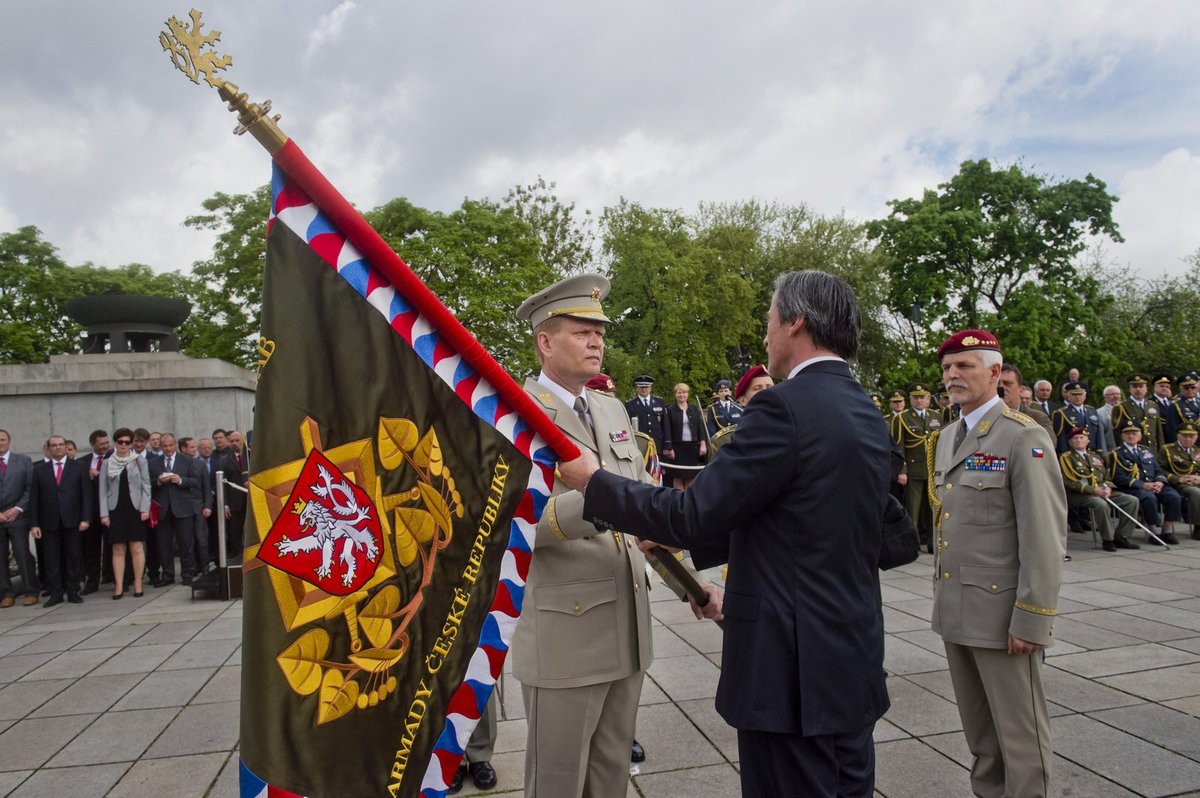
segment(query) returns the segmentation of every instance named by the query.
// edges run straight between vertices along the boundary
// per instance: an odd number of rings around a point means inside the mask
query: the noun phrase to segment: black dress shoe
[[[457,769],[453,778],[447,789],[447,794],[451,795],[456,794],[462,790],[465,774],[466,776],[466,765],[461,763],[458,769]]]
[[[1200,527],[1193,527],[1191,534],[1191,539],[1194,540],[1200,541]]]
[[[645,761],[646,755],[644,747],[635,739],[632,744],[631,755],[631,762],[636,763],[640,763]]]
[[[79,604],[83,603],[83,599],[80,595],[76,594],[74,595],[68,595],[67,600],[70,603],[75,604]]]
[[[62,603],[63,601],[62,596],[52,596],[45,601],[42,607],[52,607]]]
[[[1117,552],[1117,547],[1114,541],[1105,540],[1102,544],[1103,550],[1107,552]]]
[[[1172,533],[1166,532],[1160,535],[1160,536],[1165,543],[1172,545],[1178,545],[1179,541],[1177,537]]]
[[[1121,536],[1117,536],[1114,540],[1115,547],[1121,549],[1140,549],[1140,545]]]
[[[489,762],[468,763],[468,769],[477,788],[481,790],[489,790],[496,786],[497,780],[495,771]]]

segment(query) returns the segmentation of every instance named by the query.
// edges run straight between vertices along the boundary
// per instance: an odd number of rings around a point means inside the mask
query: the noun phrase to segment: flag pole
[[[519,414],[563,461],[578,458],[579,450],[476,339],[301,151],[278,127],[279,115],[270,116],[271,102],[255,103],[239,87],[216,74],[232,65],[232,56],[218,56],[213,49],[220,38],[220,30],[201,34],[201,11],[190,11],[191,28],[174,16],[166,22],[168,31],[160,34],[160,42],[177,68],[198,85],[202,77],[239,117],[235,134],[250,133],[293,180],[342,231],[369,263],[395,286],[478,374],[495,389],[502,401]]]

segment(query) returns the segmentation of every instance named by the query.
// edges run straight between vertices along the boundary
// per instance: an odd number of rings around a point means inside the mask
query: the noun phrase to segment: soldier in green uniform
[[[900,447],[904,457],[904,463],[898,480],[905,490],[904,502],[906,510],[918,531],[920,542],[929,553],[933,553],[933,522],[928,487],[928,455],[926,447],[930,434],[943,426],[940,414],[929,409],[931,392],[925,383],[916,383],[909,391],[910,408],[894,418],[892,427],[893,439]]]
[[[1157,452],[1164,442],[1164,433],[1161,409],[1157,402],[1147,397],[1149,378],[1143,373],[1138,372],[1130,376],[1128,382],[1130,396],[1114,406],[1111,415],[1113,430],[1120,430],[1126,420],[1131,419],[1141,428],[1143,436],[1142,443],[1153,452]]]
[[[1094,521],[1099,527],[1104,551],[1115,552],[1118,548],[1139,549],[1140,545],[1129,540],[1134,528],[1133,518],[1138,510],[1138,500],[1117,490],[1115,484],[1109,481],[1104,458],[1099,452],[1089,449],[1089,434],[1087,428],[1077,427],[1070,431],[1068,438],[1069,448],[1059,456],[1067,503],[1070,508],[1088,508]],[[1128,515],[1118,515],[1115,536],[1109,508],[1105,500],[1111,500]]]
[[[1176,429],[1176,442],[1166,444],[1161,448],[1160,460],[1166,473],[1169,484],[1179,492],[1186,504],[1188,513],[1187,518],[1192,527],[1191,536],[1192,540],[1200,540],[1200,451],[1196,447],[1198,427],[1192,420],[1184,420]]]
[[[986,330],[964,330],[948,338],[937,351],[946,383],[963,416],[942,430],[936,441],[933,475],[938,517],[938,540],[932,625],[944,641],[950,673],[965,736],[973,758],[970,784],[978,796],[1048,796],[1052,755],[1049,720],[1041,674],[1043,649],[1051,645],[1066,539],[1066,503],[1062,479],[1051,439],[1030,417],[1005,406],[997,394],[1002,358],[998,341]]]

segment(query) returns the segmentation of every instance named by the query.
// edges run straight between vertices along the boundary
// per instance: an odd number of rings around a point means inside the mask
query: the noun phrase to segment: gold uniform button
[[[977,483],[977,487],[983,488],[982,487],[982,482],[980,481],[978,482]]]
[[[601,460],[601,462],[600,464],[602,468],[606,468],[607,467],[607,463],[606,460]]]
[[[945,520],[949,520],[951,516],[950,512],[945,512],[944,514],[944,518]]]
[[[634,590],[635,588],[635,593],[640,591],[640,585],[636,584],[635,583]]]
[[[953,488],[953,484],[951,483],[946,483],[946,485],[945,486],[947,490],[949,490]]]
[[[943,574],[943,578],[944,580],[948,580],[951,578],[951,574],[948,572],[944,572]]]
[[[574,604],[574,613],[578,615],[581,611],[581,607],[579,603]]]
[[[946,540],[942,540],[940,544],[940,548],[944,550],[944,549],[948,548],[949,544],[950,543]]]
[[[991,586],[991,590],[994,591],[998,590],[997,589],[997,585],[996,584],[992,584]]]

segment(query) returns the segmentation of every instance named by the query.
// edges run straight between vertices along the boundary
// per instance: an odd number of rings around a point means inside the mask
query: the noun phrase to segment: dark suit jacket
[[[662,398],[655,395],[650,396],[650,407],[648,408],[641,402],[641,397],[636,395],[625,402],[625,407],[631,419],[637,419],[638,431],[646,434],[653,438],[660,455],[664,449],[673,449],[669,426],[666,423],[666,407]]]
[[[814,736],[855,732],[878,719],[889,707],[883,671],[884,636],[878,566],[892,450],[886,422],[844,362],[826,361],[813,364],[793,378],[757,395],[744,414],[733,439],[685,492],[649,487],[598,470],[586,488],[584,518],[653,540],[689,548],[698,568],[729,560],[722,669],[715,706],[728,723],[739,729]]]
[[[197,513],[192,491],[201,489],[203,478],[199,461],[176,451],[171,471],[181,477],[181,484],[161,483],[157,480],[166,470],[166,457],[148,459],[153,499],[160,504],[160,515],[181,518],[190,518]]]
[[[223,450],[214,452],[214,471],[221,469],[224,473],[224,478],[229,482],[244,487],[246,482],[242,471],[238,466],[234,450],[228,446]],[[235,512],[240,512],[245,506],[245,495],[240,491],[227,488],[224,492],[225,503]],[[246,457],[245,451],[242,457]]]
[[[78,527],[81,521],[89,521],[92,513],[92,489],[87,466],[68,457],[64,463],[61,481],[56,485],[53,460],[40,462],[34,465],[30,483],[30,501],[29,514],[31,527],[40,527],[45,530],[68,529]]]
[[[21,519],[27,519],[30,495],[30,481],[33,464],[28,456],[15,453],[10,451],[5,475],[0,478],[0,512],[15,506],[20,508],[22,512]]]
[[[91,461],[94,454],[90,451],[85,454],[77,456],[76,460],[83,465],[84,469],[88,472],[90,489],[92,498],[92,512],[88,519],[89,524],[98,524],[100,511],[99,502],[99,485],[102,475],[93,480],[90,476]],[[103,468],[103,462],[112,452],[102,457],[102,470]]]

